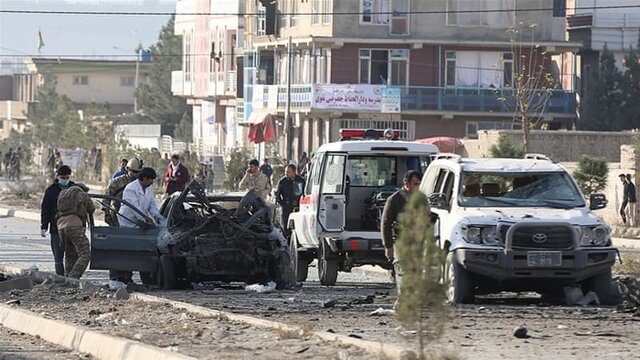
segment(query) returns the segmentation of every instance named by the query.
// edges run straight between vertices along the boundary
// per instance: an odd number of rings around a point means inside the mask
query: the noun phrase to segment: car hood
[[[543,208],[463,208],[460,212],[461,217],[469,224],[494,224],[498,222],[563,222],[575,225],[595,225],[604,223],[602,219],[590,212],[589,208],[582,208],[565,209]]]

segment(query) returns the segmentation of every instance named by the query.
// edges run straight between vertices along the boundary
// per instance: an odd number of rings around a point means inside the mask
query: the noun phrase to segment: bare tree
[[[518,27],[508,30],[511,35],[511,59],[503,57],[502,64],[505,88],[495,90],[499,99],[513,114],[513,122],[518,121],[521,125],[523,133],[523,147],[526,153],[530,151],[530,130],[539,128],[542,124],[548,103],[553,94],[553,90],[558,86],[549,70],[550,56],[547,52],[535,42],[536,24],[527,25],[520,23]],[[513,71],[509,71],[509,65]]]

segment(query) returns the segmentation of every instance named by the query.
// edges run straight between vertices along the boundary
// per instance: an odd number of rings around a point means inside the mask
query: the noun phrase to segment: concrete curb
[[[189,360],[194,358],[135,341],[104,334],[60,321],[43,318],[31,312],[10,307],[6,305],[0,304],[0,325],[13,330],[23,332],[33,336],[38,336],[48,342],[84,353],[88,353],[99,359],[109,360],[144,359],[164,360],[177,359]]]
[[[191,313],[212,317],[225,318],[229,320],[245,323],[249,325],[265,329],[272,330],[299,331],[300,327],[257,318],[245,315],[236,314],[207,308],[182,302],[139,293],[132,293],[130,298],[141,301],[167,304],[179,309],[185,310]],[[359,339],[343,335],[333,333],[317,331],[313,331],[312,334],[325,341],[336,342],[346,345],[354,346],[371,353],[384,355],[386,357],[396,359],[403,358],[414,351],[409,349],[374,341]]]
[[[15,217],[25,219],[27,220],[40,221],[40,214],[35,212],[16,210],[12,208],[8,208],[0,207],[0,216],[9,217]]]

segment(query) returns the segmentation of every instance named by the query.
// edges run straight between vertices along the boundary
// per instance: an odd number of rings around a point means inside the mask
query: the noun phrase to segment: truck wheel
[[[307,278],[308,274],[308,261],[301,259],[300,255],[297,248],[297,237],[294,229],[290,236],[290,248],[292,264],[294,272],[296,277],[296,281],[300,282],[304,282]]]
[[[318,273],[320,282],[322,285],[331,286],[335,285],[336,283],[338,272],[338,259],[331,259],[331,251],[328,245],[324,239],[321,239],[319,243],[320,243],[320,248],[318,252]]]
[[[451,304],[466,304],[474,302],[474,285],[469,273],[466,269],[465,269],[455,260],[453,252],[449,252],[446,259],[445,272],[447,283],[447,297]]]
[[[597,294],[601,304],[604,305],[614,305],[618,303],[619,299],[619,295],[613,283],[612,278],[611,270],[609,270],[593,277],[586,282],[586,288],[583,292],[593,291]]]
[[[176,289],[178,284],[177,278],[176,277],[175,264],[172,258],[166,255],[161,255],[159,261],[159,284],[163,289],[168,290]]]

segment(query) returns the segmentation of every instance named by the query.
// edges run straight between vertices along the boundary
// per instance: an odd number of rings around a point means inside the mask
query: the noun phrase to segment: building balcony
[[[598,13],[594,14],[590,13],[578,14],[572,15],[567,17],[567,26],[568,30],[587,28],[610,28],[614,29],[631,28],[636,28],[640,27],[640,14],[635,12],[614,12],[612,13]]]
[[[510,114],[514,112],[514,108],[509,106],[514,98],[514,91],[510,89],[501,89],[450,87],[428,87],[409,86],[401,88],[401,112],[428,113],[479,113]],[[381,111],[382,101],[382,85],[317,84],[315,85],[291,85],[291,110],[296,111],[327,110],[332,111],[366,111],[377,112]],[[255,85],[253,91],[252,109],[264,109],[270,111],[285,111],[287,104],[287,87],[283,85]],[[534,92],[530,92],[531,103],[534,108],[542,104],[532,104],[539,98],[548,100],[544,108],[544,113],[559,116],[573,117],[576,113],[576,99],[575,92],[562,90],[552,90],[550,97],[542,96],[538,97]],[[540,94],[546,90],[539,90]]]

